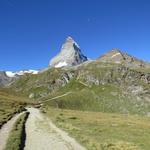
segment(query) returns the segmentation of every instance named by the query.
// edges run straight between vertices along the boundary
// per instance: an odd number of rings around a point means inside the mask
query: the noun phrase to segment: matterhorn
[[[49,66],[52,67],[58,68],[68,66],[74,66],[82,63],[88,60],[86,56],[83,55],[80,48],[76,42],[70,37],[69,37],[65,40],[67,41],[63,44],[59,54],[54,57],[50,62]]]

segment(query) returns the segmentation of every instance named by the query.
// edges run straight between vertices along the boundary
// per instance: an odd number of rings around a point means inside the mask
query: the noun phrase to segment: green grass
[[[56,109],[48,107],[44,108],[43,109],[43,110],[52,120],[57,126],[61,128],[67,132],[77,140],[89,150],[149,150],[150,146],[150,118],[146,117],[143,117],[135,115],[123,115],[119,114],[95,112],[81,111],[70,110],[60,109]]]
[[[40,73],[36,75],[28,74],[25,75],[21,77],[15,82],[10,86],[10,89],[14,91],[18,91],[18,93],[22,93],[24,96],[28,96],[32,93],[34,94],[34,98],[35,100],[40,97],[42,96],[40,95],[46,94],[46,95],[52,92],[53,89],[54,91],[54,88],[50,88],[55,84],[55,80],[59,78],[61,78],[61,76],[65,71],[61,69],[60,69],[51,68],[46,71]]]
[[[123,92],[124,91],[117,86],[112,84],[108,84],[96,86],[97,85],[88,86],[88,87],[81,83],[77,80],[71,80],[70,83],[63,87],[59,90],[57,92],[53,93],[48,97],[41,99],[41,101],[42,101],[46,100],[45,104],[50,106],[57,107],[63,109],[70,109],[88,111],[95,111],[104,112],[115,113],[132,114],[136,114],[147,115],[150,109],[150,103],[145,101],[138,101],[132,96]],[[57,99],[52,100],[50,99],[64,94],[68,92],[71,92],[71,94],[65,96]]]
[[[150,73],[150,68],[135,68],[137,69],[132,69],[138,71],[139,72]]]
[[[22,111],[23,109],[22,105],[16,103],[11,101],[7,101],[7,103],[5,100],[1,100],[0,98],[0,106],[1,104],[0,109],[0,127],[14,116],[14,114],[15,114]]]
[[[14,125],[14,126],[9,136],[6,146],[5,150],[18,150],[23,149],[24,145],[25,131],[24,132],[25,128],[25,123],[27,118],[29,114],[27,111],[26,113],[25,113],[22,115],[20,117],[16,122]]]

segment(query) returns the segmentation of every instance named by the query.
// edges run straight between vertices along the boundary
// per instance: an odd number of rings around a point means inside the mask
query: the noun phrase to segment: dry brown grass
[[[51,119],[55,122],[57,126],[63,129],[69,133],[74,137],[82,144],[90,150],[149,150],[150,146],[150,142],[149,144],[150,138],[150,118],[146,117],[143,117],[135,115],[126,115],[114,114],[95,112],[73,111],[75,110],[63,110],[57,109],[47,108],[44,110]]]

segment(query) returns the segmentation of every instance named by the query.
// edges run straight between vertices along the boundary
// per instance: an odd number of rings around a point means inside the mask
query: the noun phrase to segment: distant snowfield
[[[23,70],[21,71],[14,72],[10,71],[6,71],[6,74],[7,76],[12,78],[13,77],[18,76],[16,75],[21,76],[25,74],[38,74],[39,71],[35,70]]]

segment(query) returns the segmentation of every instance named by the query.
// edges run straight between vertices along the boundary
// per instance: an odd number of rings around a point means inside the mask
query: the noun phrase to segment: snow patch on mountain
[[[15,77],[16,73],[9,71],[4,72],[6,73],[7,77],[11,77],[9,78]]]
[[[55,68],[59,68],[69,65],[65,62],[59,62],[56,66],[55,64]]]

